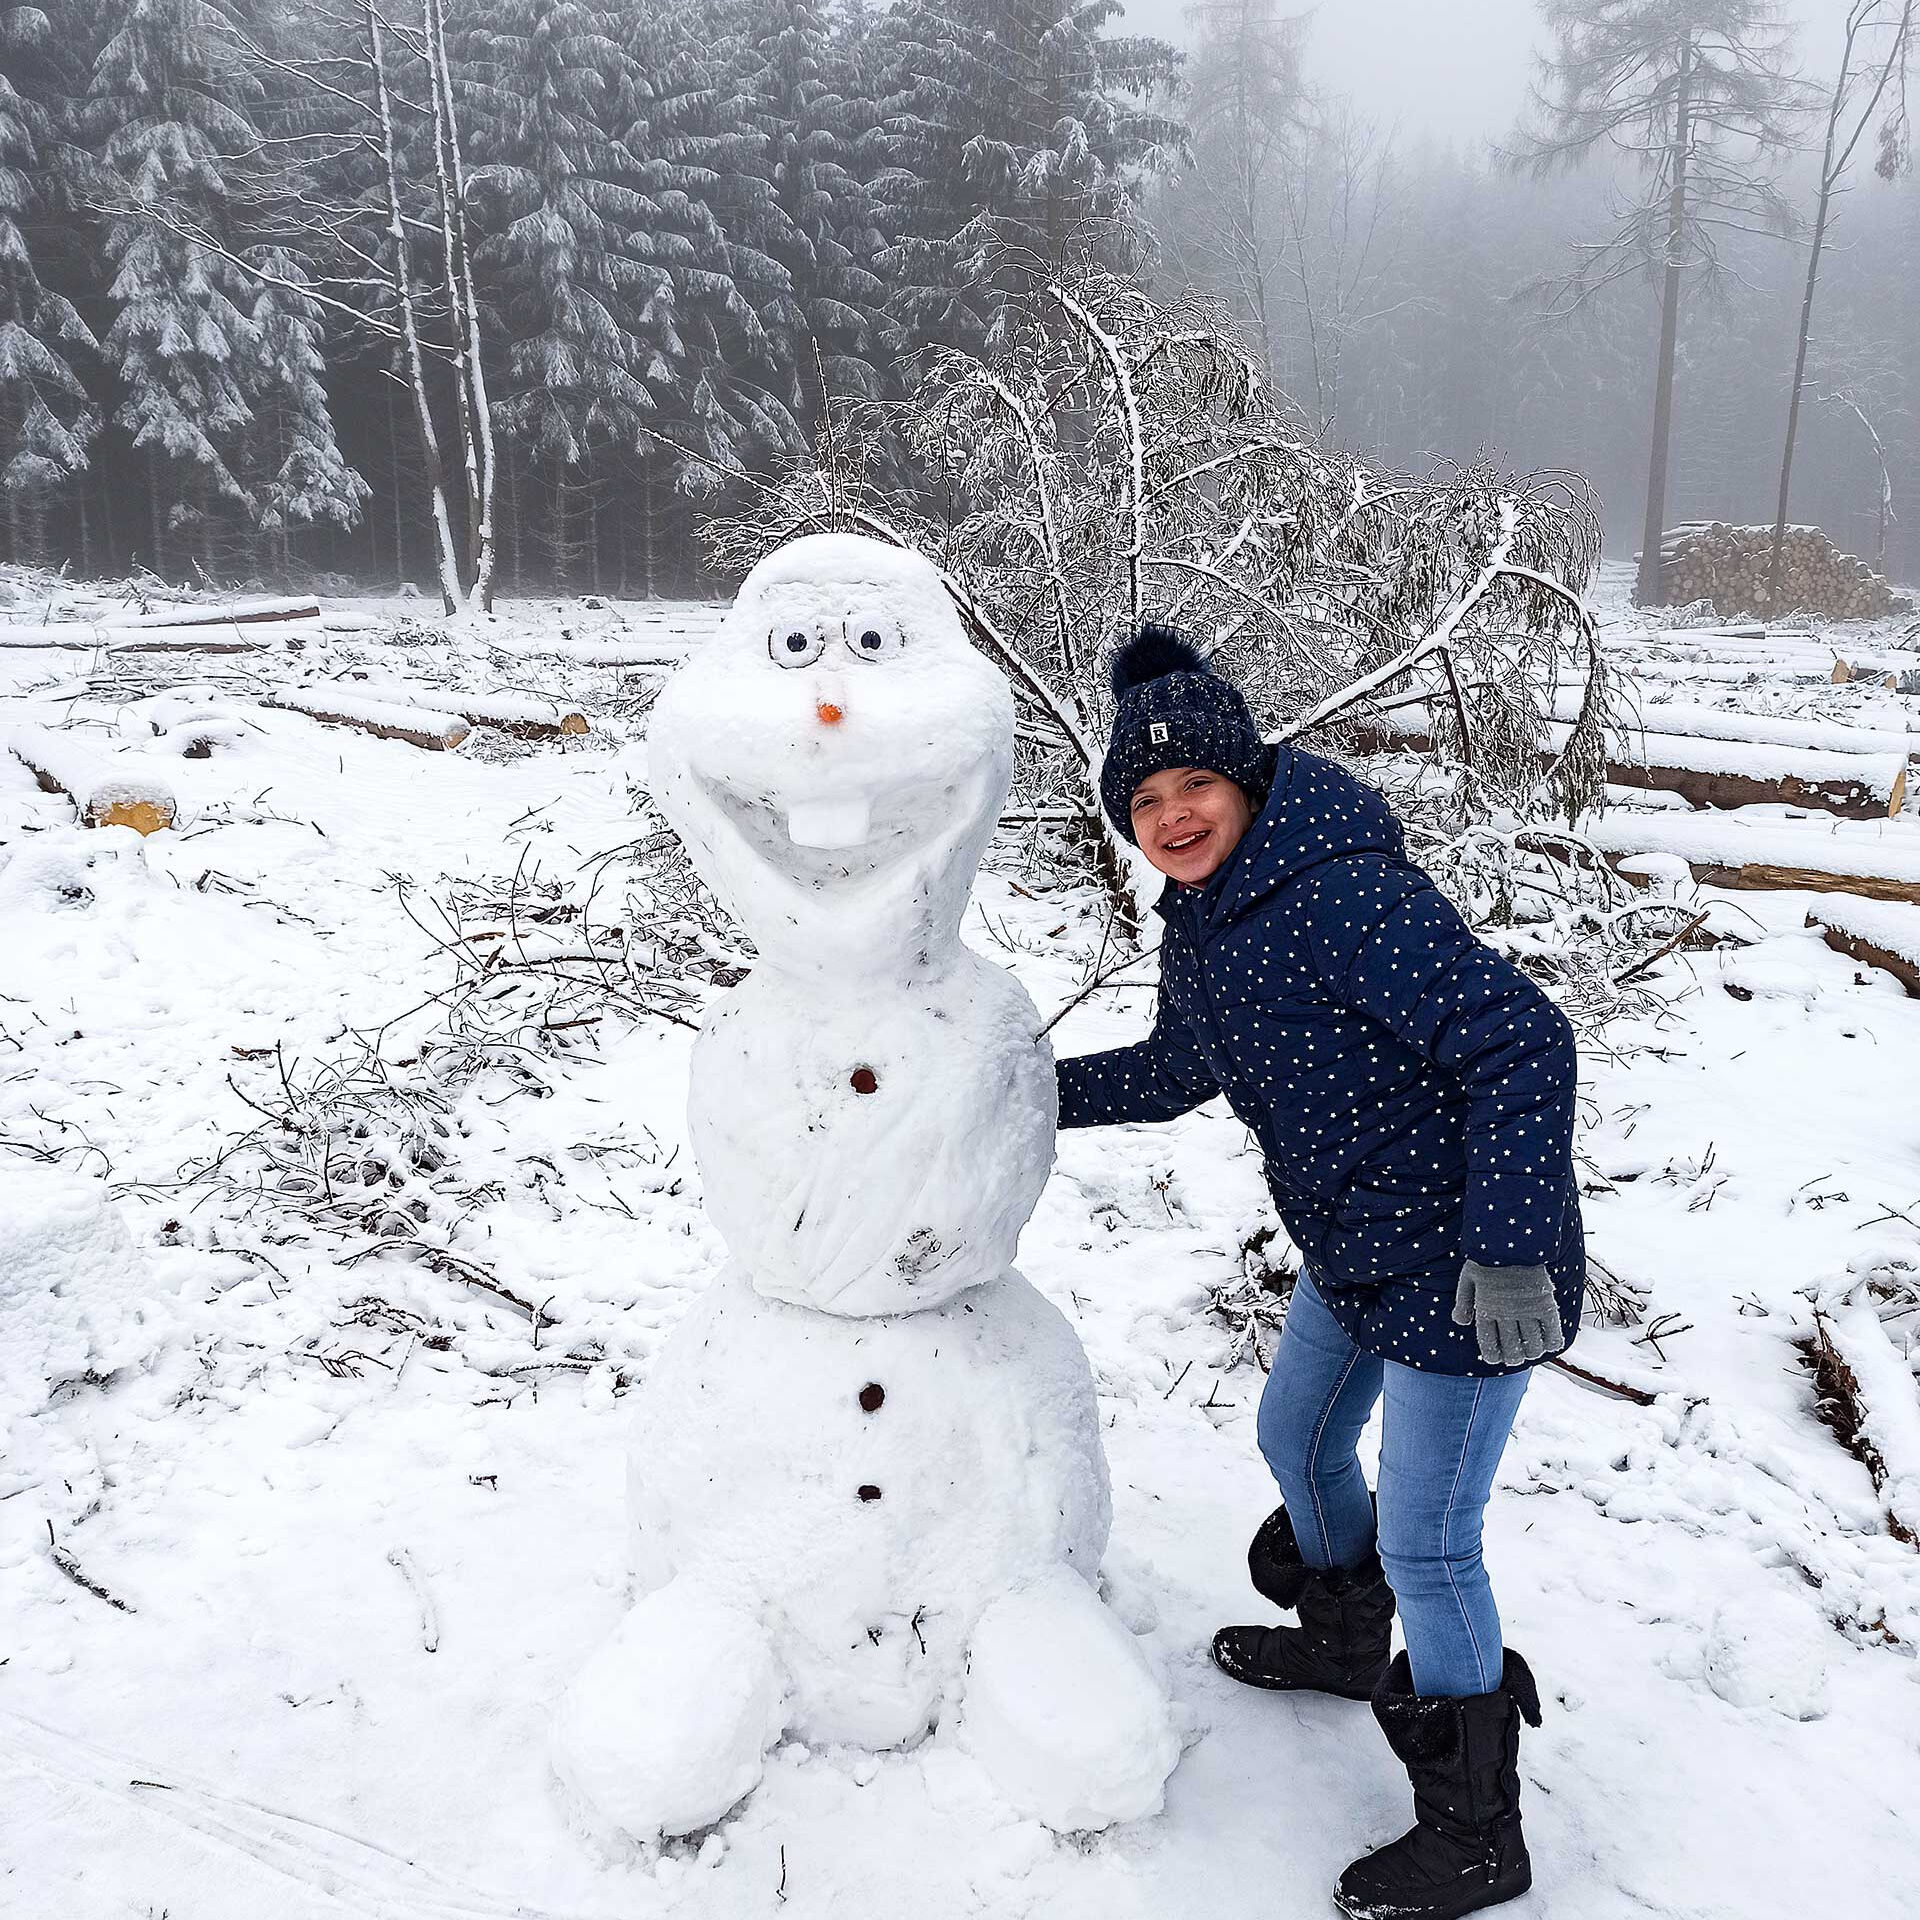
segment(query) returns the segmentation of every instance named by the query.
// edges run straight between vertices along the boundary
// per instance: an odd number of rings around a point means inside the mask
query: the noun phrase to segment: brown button
[[[864,1503],[876,1502],[882,1498],[881,1489],[875,1485],[867,1484],[861,1486],[858,1490],[858,1497]]]
[[[885,1399],[884,1387],[876,1383],[869,1383],[861,1389],[858,1398],[861,1408],[868,1413],[878,1411]]]
[[[851,1085],[856,1092],[865,1095],[875,1093],[878,1087],[877,1076],[870,1067],[862,1066],[855,1070],[851,1076]]]

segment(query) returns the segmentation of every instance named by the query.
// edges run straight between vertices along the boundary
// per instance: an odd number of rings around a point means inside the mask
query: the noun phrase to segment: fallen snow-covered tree
[[[1609,690],[1583,593],[1598,558],[1598,524],[1585,483],[1567,474],[1512,476],[1483,460],[1414,476],[1381,470],[1322,441],[1263,377],[1219,310],[1192,297],[1164,306],[1130,282],[1094,272],[1048,286],[1025,311],[994,362],[949,353],[935,364],[902,423],[850,408],[816,464],[796,468],[747,512],[710,530],[716,558],[735,569],[801,532],[854,528],[933,556],[978,644],[1007,671],[1022,706],[1023,761],[1016,803],[1038,818],[1070,822],[1118,892],[1126,863],[1099,814],[1096,775],[1111,712],[1103,665],[1109,647],[1142,617],[1177,622],[1238,680],[1277,736],[1335,749],[1352,723],[1406,698],[1436,709],[1435,763],[1445,774],[1417,797],[1423,811],[1465,826],[1497,807],[1570,815],[1599,794]],[[862,453],[891,424],[918,460],[925,486],[916,504],[875,492]],[[1571,692],[1578,710],[1565,746],[1542,761],[1536,747],[1547,700]]]

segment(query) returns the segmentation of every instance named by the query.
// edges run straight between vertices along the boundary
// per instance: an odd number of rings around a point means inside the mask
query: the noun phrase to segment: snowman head
[[[1007,682],[970,646],[937,571],[924,557],[865,537],[838,534],[801,537],[763,559],[748,575],[717,635],[672,676],[653,711],[649,736],[651,790],[704,876],[769,961],[789,968],[896,974],[937,965],[956,938],[972,875],[1005,800],[1011,769],[1013,706]]]

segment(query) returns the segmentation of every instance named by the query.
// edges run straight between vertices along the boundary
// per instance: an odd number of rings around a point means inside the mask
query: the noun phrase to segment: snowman
[[[650,722],[651,787],[700,871],[752,935],[760,962],[708,1019],[693,1050],[688,1120],[709,1209],[731,1258],[661,1347],[644,1386],[629,1465],[637,1603],[566,1694],[555,1717],[556,1772],[597,1818],[641,1840],[709,1827],[755,1786],[776,1740],[879,1749],[909,1746],[937,1728],[976,1757],[1011,1802],[1058,1830],[1095,1829],[1157,1811],[1178,1750],[1169,1705],[1135,1643],[1095,1594],[1111,1513],[1090,1368],[1070,1324],[1010,1264],[1051,1165],[1057,1108],[1051,1058],[1026,992],[958,938],[969,887],[1010,783],[1013,707],[1008,684],[972,648],[931,563],[856,535],[796,539],[752,569],[718,635],[668,682]]]

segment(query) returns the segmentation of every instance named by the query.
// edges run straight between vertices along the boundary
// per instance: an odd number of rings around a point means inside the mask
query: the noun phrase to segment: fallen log
[[[1841,721],[1756,714],[1685,702],[1663,701],[1647,703],[1622,732],[1673,735],[1806,748],[1836,754],[1898,754],[1909,758],[1920,754],[1920,733],[1886,728],[1856,727]],[[1569,691],[1556,694],[1549,703],[1553,719],[1570,723],[1577,717],[1578,697]]]
[[[1728,811],[1757,803],[1816,808],[1850,818],[1871,819],[1895,816],[1905,802],[1906,754],[1835,754],[1824,750],[1615,728],[1610,739],[1605,778],[1615,786],[1673,792],[1698,806]],[[1356,746],[1361,752],[1430,750],[1432,738],[1427,714],[1415,707],[1403,715],[1387,715],[1356,730]],[[1556,720],[1548,725],[1543,760],[1563,749],[1572,729]]]
[[[584,713],[553,701],[511,694],[476,694],[456,689],[413,683],[382,681],[357,674],[351,675],[351,692],[384,703],[424,704],[438,711],[453,712],[475,726],[488,726],[528,740],[580,735],[590,730]],[[311,686],[301,691],[316,694],[327,689]],[[348,682],[333,682],[330,687],[345,687]]]
[[[111,622],[115,626],[141,629],[257,624],[296,620],[317,620],[322,610],[315,599],[257,599],[225,605],[186,605],[142,615],[133,615]]]
[[[1630,880],[1645,885],[1649,876],[1632,871],[1635,859],[1664,855],[1685,862],[1695,882],[1736,890],[1801,890],[1920,905],[1920,842],[1802,830],[1794,827],[1738,821],[1721,814],[1615,812],[1583,818],[1577,837]],[[1538,849],[1565,858],[1564,845],[1539,835]]]
[[[1690,684],[1779,687],[1784,685],[1812,687],[1829,684],[1830,676],[1826,670],[1774,670],[1755,665],[1710,661],[1633,660],[1627,666],[1635,680]]]
[[[270,634],[234,623],[200,625],[153,630],[101,629],[103,643],[111,655],[208,653],[225,655],[283,650],[300,651],[323,631],[318,622],[296,623],[291,621],[279,624]]]
[[[47,650],[93,650],[101,645],[97,628],[76,623],[46,624],[22,624],[0,625],[0,649]]]
[[[1908,1546],[1920,1545],[1920,1389],[1908,1358],[1896,1349],[1872,1303],[1864,1303],[1836,1318],[1816,1309],[1814,1333],[1807,1346],[1822,1398],[1821,1415],[1865,1466],[1884,1509],[1889,1532]]]
[[[104,649],[113,654],[160,653],[252,653],[283,649],[298,650],[324,630],[318,622],[300,623],[289,619],[270,632],[233,623],[204,623],[187,627],[153,628],[131,625],[85,625],[75,622],[48,625],[0,627],[0,649],[88,651]]]
[[[1757,804],[1811,807],[1857,820],[1897,816],[1904,803],[1907,773],[1905,756],[1836,755],[1811,750],[1648,734],[1617,741],[1607,766],[1607,778],[1617,785],[1675,792],[1696,806],[1726,811]]]
[[[459,715],[367,699],[338,688],[320,689],[286,689],[259,699],[262,707],[298,712],[323,723],[354,727],[378,738],[398,739],[432,752],[456,749],[471,732],[468,723]]]
[[[1821,929],[1827,947],[1897,978],[1910,996],[1920,998],[1920,912],[1909,906],[1876,900],[1838,899],[1823,902],[1805,916],[1805,925]]]
[[[1830,684],[1845,684],[1860,682],[1875,685],[1887,691],[1897,690],[1897,675],[1883,666],[1867,665],[1854,665],[1836,656],[1830,675]]]
[[[131,764],[129,757],[104,750],[68,734],[45,728],[21,727],[9,734],[6,746],[33,774],[42,791],[67,796],[84,824],[91,827],[127,826],[144,835],[173,826],[178,808],[169,786],[144,765]]]

